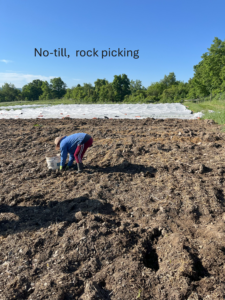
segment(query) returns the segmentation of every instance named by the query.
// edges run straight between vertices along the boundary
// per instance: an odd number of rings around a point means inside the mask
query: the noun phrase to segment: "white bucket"
[[[60,163],[61,159],[60,156],[55,156],[53,157],[46,157],[46,161],[48,166],[48,170],[49,169],[55,170],[60,168]]]

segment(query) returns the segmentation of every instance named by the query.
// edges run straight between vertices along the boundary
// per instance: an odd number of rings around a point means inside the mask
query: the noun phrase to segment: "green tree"
[[[89,83],[88,85],[88,83],[84,83],[83,86],[83,90],[87,97],[89,97],[93,94],[92,91],[94,91],[94,87]]]
[[[71,89],[69,88],[66,89],[66,94],[64,96],[65,99],[71,99],[72,97],[72,92],[73,86]]]
[[[38,100],[40,96],[42,93],[42,84],[44,82],[38,79],[37,79],[35,80],[34,80],[30,83],[24,86],[23,85],[22,91],[22,95],[23,99],[27,98],[29,100]]]
[[[3,102],[7,102],[19,100],[21,99],[21,91],[18,89],[12,84],[5,83],[2,87],[0,91],[0,101]]]
[[[50,84],[47,81],[43,82],[42,83],[42,87],[41,85],[42,93],[39,97],[40,100],[49,100],[54,98],[54,97],[51,84]]]
[[[121,102],[122,101],[123,101],[125,96],[130,94],[131,93],[130,88],[130,81],[127,76],[126,74],[122,74],[122,76],[120,75],[115,75],[113,80],[112,85],[114,91],[115,97],[115,101]]]
[[[59,76],[58,78],[54,78],[50,80],[52,92],[54,96],[54,98],[59,98],[63,97],[66,93],[66,85]]]
[[[139,80],[133,81],[135,80],[131,80],[130,83],[130,89],[131,93],[133,93],[139,90],[142,90],[143,89],[142,84],[143,83]]]
[[[76,85],[78,86],[73,89],[72,90],[72,98],[76,100],[81,100],[85,98],[86,94],[82,86],[80,86]]]
[[[102,85],[99,91],[99,100],[103,102],[113,102],[115,98],[114,91],[111,83],[110,83],[106,85]]]
[[[189,99],[195,99],[199,98],[201,93],[200,92],[195,83],[194,82],[193,78],[190,78],[187,84],[188,88],[188,92],[186,98]]]
[[[147,96],[148,99],[151,100],[156,101],[160,100],[160,99],[165,87],[163,83],[161,82],[156,82],[154,83],[153,83],[148,87],[146,92]]]
[[[163,80],[161,80],[161,82],[164,86],[164,88],[168,88],[172,86],[172,85],[176,85],[177,84],[176,77],[174,73],[175,72],[172,72],[167,75],[169,76],[165,75]]]
[[[202,59],[198,64],[194,66],[194,74],[193,81],[196,86],[198,90],[203,96],[207,96],[213,92],[217,93],[224,90],[225,84],[224,86],[225,72],[225,41],[222,41],[216,37],[213,41],[213,43],[209,49],[208,47],[208,51],[202,55]]]
[[[95,90],[98,95],[99,92],[101,87],[108,84],[109,82],[105,79],[98,79],[94,82],[95,88]]]

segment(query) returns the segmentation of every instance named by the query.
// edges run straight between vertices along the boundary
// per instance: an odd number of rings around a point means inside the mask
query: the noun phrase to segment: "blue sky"
[[[150,0],[128,1],[116,0],[112,1],[94,0],[79,1],[73,0],[56,1],[48,0],[31,1],[19,0],[7,0],[0,3],[0,87],[6,82],[14,84],[19,88],[35,79],[48,80],[55,77],[61,77],[69,88],[78,84],[89,83],[93,84],[97,78],[101,79],[105,78],[112,83],[114,75],[127,74],[129,79],[140,79],[146,88],[153,82],[158,81],[171,72],[175,72],[177,80],[187,82],[193,75],[193,66],[201,60],[201,56],[213,42],[214,37],[225,40],[225,20],[224,16],[225,6],[225,0],[182,0]],[[108,57],[101,58],[101,51],[110,49],[116,51],[124,49],[134,51],[139,49],[139,58],[127,57]],[[56,57],[52,55],[45,57],[34,56],[34,48],[53,52],[54,49],[65,48],[70,57]],[[76,50],[90,50],[94,48],[98,51],[99,57],[76,57]]]

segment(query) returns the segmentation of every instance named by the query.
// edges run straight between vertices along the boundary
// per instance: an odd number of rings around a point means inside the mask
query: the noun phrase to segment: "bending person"
[[[60,150],[61,151],[61,155],[60,170],[64,169],[67,157],[68,152],[69,154],[69,161],[65,169],[69,169],[72,165],[74,160],[74,157],[77,163],[78,172],[81,172],[83,169],[82,158],[88,148],[92,146],[93,140],[91,136],[85,133],[76,133],[69,136],[61,136],[56,138],[55,140],[56,150]]]

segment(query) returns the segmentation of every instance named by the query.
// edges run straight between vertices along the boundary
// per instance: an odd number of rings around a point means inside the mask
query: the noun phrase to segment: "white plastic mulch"
[[[88,104],[74,104],[66,105],[62,104],[58,105],[27,105],[0,107],[0,119],[37,119],[35,118],[43,119],[54,118],[59,119],[67,117],[74,118],[85,118],[89,119],[96,118],[130,119],[157,118],[163,119],[167,118],[194,119],[202,117],[203,113],[193,113],[185,106],[179,103],[169,103],[167,104]]]

